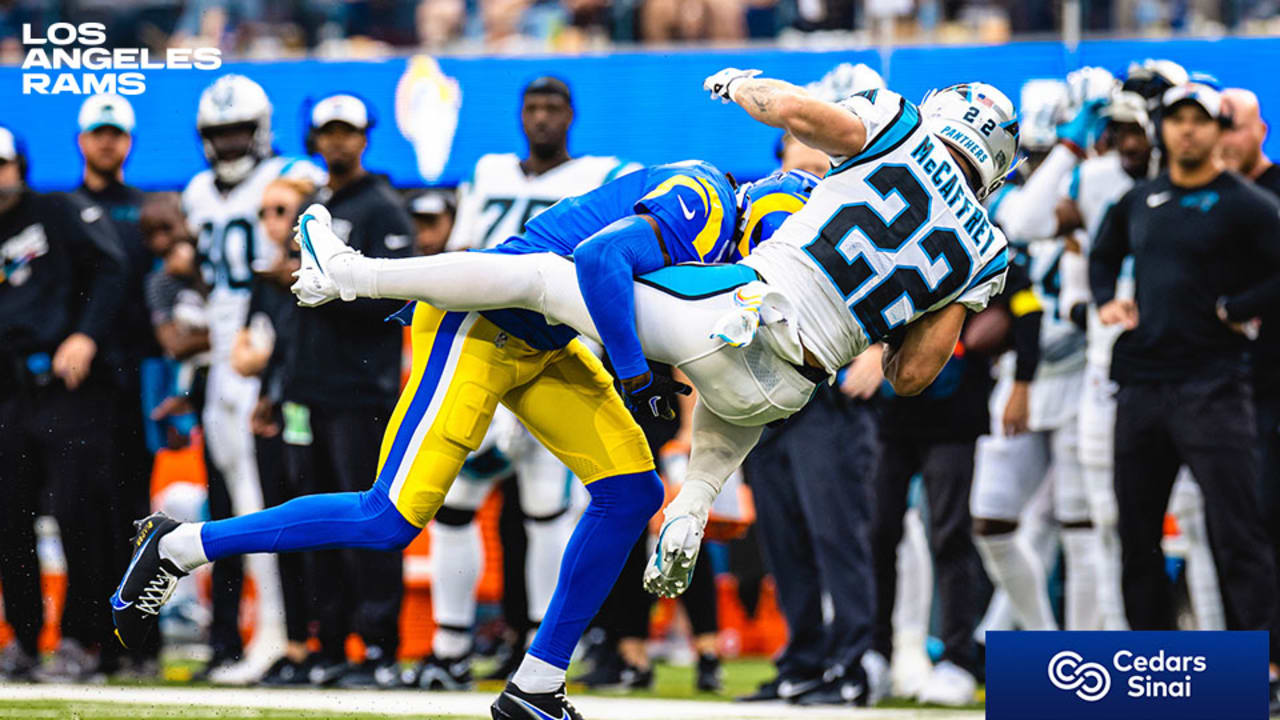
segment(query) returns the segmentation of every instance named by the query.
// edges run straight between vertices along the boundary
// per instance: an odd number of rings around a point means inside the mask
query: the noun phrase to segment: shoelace
[[[135,602],[135,607],[140,611],[152,615],[158,615],[160,607],[165,604],[176,588],[178,578],[163,567],[159,569],[159,574],[147,584]]]
[[[569,717],[579,717],[580,715],[571,702],[567,700],[566,694],[562,691],[555,694],[555,697],[569,713]]]

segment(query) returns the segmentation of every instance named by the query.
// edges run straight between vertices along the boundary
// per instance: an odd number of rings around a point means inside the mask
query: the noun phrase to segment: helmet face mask
[[[986,83],[965,83],[930,92],[919,107],[927,128],[941,141],[968,161],[978,175],[978,187],[974,188],[976,197],[981,201],[1001,185],[1018,162],[1019,136],[1018,115],[1012,103],[1001,91]]]
[[[232,185],[244,180],[261,159],[271,156],[271,105],[262,87],[246,76],[231,74],[219,78],[201,94],[197,114],[197,129],[201,137],[206,158],[220,181]],[[249,141],[247,148],[243,148],[244,141],[231,138],[235,135],[243,136],[244,131],[248,133]]]

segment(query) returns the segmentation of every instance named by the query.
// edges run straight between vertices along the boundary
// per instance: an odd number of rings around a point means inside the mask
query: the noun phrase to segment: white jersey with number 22
[[[977,312],[1003,289],[1007,261],[1006,238],[991,222],[941,139],[926,128],[915,104],[888,90],[868,90],[851,96],[840,103],[865,123],[867,142],[857,156],[832,158],[833,168],[814,189],[808,202],[744,261],[787,296],[797,309],[800,339],[829,372],[835,372],[876,341],[884,340],[891,330],[955,301]]]

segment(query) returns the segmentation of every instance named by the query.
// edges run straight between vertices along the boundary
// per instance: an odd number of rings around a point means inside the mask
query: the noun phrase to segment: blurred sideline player
[[[194,176],[182,193],[183,209],[195,237],[202,274],[209,288],[210,366],[202,420],[210,475],[210,510],[213,517],[248,514],[263,507],[249,418],[259,396],[259,379],[240,376],[229,366],[234,337],[246,320],[255,259],[269,245],[262,241],[258,217],[265,186],[279,176],[300,176],[320,185],[325,175],[310,162],[274,155],[271,145],[271,103],[260,85],[243,75],[221,76],[200,95],[196,123],[209,168]],[[242,663],[231,665],[240,653],[238,629],[239,603],[235,568],[215,568],[213,645],[215,653],[208,676],[215,682],[244,683],[258,679],[283,653],[285,646],[281,592],[275,558],[255,554],[245,561],[257,590],[256,635]]]
[[[1060,311],[1086,327],[1087,340],[1085,382],[1079,415],[1079,450],[1091,518],[1098,538],[1097,589],[1099,620],[1102,629],[1128,629],[1120,589],[1120,548],[1116,530],[1117,512],[1113,480],[1115,404],[1115,384],[1110,380],[1111,350],[1122,329],[1102,325],[1090,300],[1085,260],[1106,210],[1136,182],[1149,178],[1156,166],[1156,125],[1152,113],[1159,116],[1163,91],[1187,79],[1186,70],[1168,60],[1149,60],[1131,65],[1120,91],[1109,102],[1103,117],[1111,149],[1098,156],[1088,157],[1058,149],[1057,176],[1046,174],[1045,190],[1056,184],[1056,232],[1069,235],[1061,266],[1062,284]],[[1188,594],[1200,629],[1223,629],[1225,618],[1204,519],[1202,495],[1185,467],[1175,484],[1168,511],[1176,517],[1186,544]],[[1118,297],[1131,297],[1134,290],[1131,264],[1127,263],[1116,288]]]
[[[531,437],[506,407],[497,407],[482,453],[475,454],[464,466],[430,527],[432,548],[448,548],[446,552],[432,552],[432,606],[436,624],[431,655],[422,663],[415,682],[427,689],[458,689],[471,686],[469,663],[476,610],[475,595],[483,564],[483,550],[475,513],[495,485],[515,474],[527,541],[524,559],[503,558],[524,570],[527,618],[507,618],[512,627],[530,627],[528,639],[520,638],[509,662],[495,673],[506,679],[543,617],[554,590],[561,557],[572,526],[562,520],[569,507],[572,474],[548,450]],[[529,153],[523,159],[514,153],[487,154],[478,159],[470,181],[459,187],[457,222],[445,248],[449,250],[490,249],[523,232],[527,221],[563,198],[587,193],[618,176],[640,168],[609,156],[570,156],[567,139],[575,116],[569,87],[559,79],[544,76],[531,81],[522,91],[520,118]]]
[[[624,407],[600,361],[576,339],[576,330],[551,326],[531,312],[515,310],[474,313],[448,312],[420,303],[413,306],[414,369],[384,437],[378,480],[368,492],[307,496],[250,516],[203,524],[178,524],[158,513],[142,523],[136,542],[135,564],[117,589],[115,621],[122,640],[135,641],[146,636],[177,577],[211,559],[242,553],[344,546],[394,548],[405,546],[435,514],[468,453],[478,449],[500,400],[587,485],[592,499],[567,548],[558,587],[529,653],[493,712],[501,718],[526,706],[573,713],[563,695],[564,669],[586,623],[594,616],[633,543],[662,502],[663,492],[644,436]],[[664,263],[652,227],[663,227],[663,249],[676,259],[718,260],[750,250],[752,236],[739,240],[738,198],[726,177],[705,163],[690,162],[630,173],[586,195],[566,200],[529,223],[525,233],[504,244],[498,252],[567,247],[594,277],[630,283],[637,252]],[[324,208],[313,205],[303,216],[299,231],[305,253],[325,266],[335,251],[351,252],[330,230]],[[410,260],[448,262],[467,257],[526,259],[491,253],[453,253]],[[657,416],[670,408],[644,403]],[[747,209],[751,188],[742,189],[743,207]]]
[[[686,588],[710,505],[728,476],[759,438],[762,425],[795,413],[812,395],[814,385],[839,370],[872,343],[887,340],[885,375],[900,394],[916,394],[926,388],[952,353],[968,309],[982,309],[1003,284],[1007,262],[1004,235],[991,224],[979,201],[1002,184],[1017,153],[1017,117],[1012,105],[996,88],[980,83],[953,86],[931,94],[920,109],[888,90],[859,93],[838,104],[824,102],[783,81],[752,78],[759,73],[728,68],[708,78],[703,85],[716,97],[737,102],[758,120],[791,131],[803,142],[824,149],[836,163],[805,206],[738,266],[670,268],[634,284],[633,292],[615,295],[633,321],[617,325],[591,301],[591,269],[575,253],[575,266],[550,254],[457,256],[388,261],[365,258],[334,243],[318,217],[313,230],[321,244],[314,268],[304,270],[294,291],[306,305],[361,296],[414,298],[456,309],[517,307],[533,310],[601,339],[615,360],[643,347],[652,359],[680,367],[700,391],[694,418],[693,450],[686,482],[668,509],[658,548],[646,573],[646,588],[667,596]],[[629,387],[628,380],[652,380],[618,367],[624,390],[632,403],[641,398],[656,413],[674,388]],[[851,702],[866,702],[865,685],[851,681]],[[519,689],[510,685],[495,707],[509,703]],[[898,196],[895,213],[882,205],[890,193]],[[537,253],[516,239],[510,250]]]
[[[416,254],[426,256],[443,252],[453,228],[456,216],[456,199],[453,193],[439,190],[428,190],[411,197],[408,203],[408,209],[414,223],[415,231],[414,244]]]
[[[1058,315],[1058,265],[1064,248],[1054,235],[1025,237],[1009,234],[1010,242],[1025,259],[1035,294],[1022,299],[1046,308],[1041,317],[1040,360],[1031,378],[1017,372],[1011,353],[1002,357],[997,366],[998,380],[990,398],[992,431],[978,441],[971,506],[977,546],[994,583],[1007,593],[1021,627],[1031,630],[1056,629],[1043,568],[1018,534],[1019,521],[1039,486],[1051,482],[1054,515],[1060,527],[1066,562],[1066,626],[1070,629],[1095,629],[1093,570],[1096,555],[1076,447],[1077,403],[1083,385],[1084,337],[1080,329]],[[1098,107],[1093,98],[1107,99],[1116,84],[1110,74],[1093,67],[1069,75],[1068,81],[1031,81],[1023,90],[1024,141],[1038,165],[1061,136],[1070,136],[1079,127],[1085,135],[1092,132]],[[1025,186],[1008,185],[990,206],[997,223],[1008,224],[1006,208],[1052,215],[1053,204],[1028,201]],[[1077,107],[1075,118],[1055,130],[1074,93]],[[1094,137],[1066,138],[1088,148]]]

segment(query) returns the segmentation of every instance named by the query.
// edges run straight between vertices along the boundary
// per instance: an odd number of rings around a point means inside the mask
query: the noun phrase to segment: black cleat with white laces
[[[512,682],[508,682],[503,691],[491,706],[491,716],[493,720],[585,720],[567,699],[564,684],[556,692],[540,693],[528,693],[521,690]]]
[[[171,562],[160,557],[159,540],[181,524],[163,513],[158,512],[134,523],[137,530],[132,542],[134,550],[131,561],[119,585],[110,600],[116,637],[127,648],[139,648],[156,626],[160,609],[172,594],[179,579],[187,574]]]

